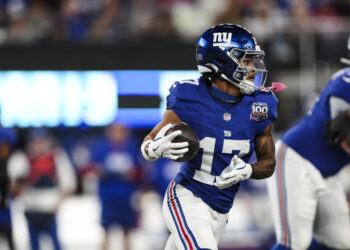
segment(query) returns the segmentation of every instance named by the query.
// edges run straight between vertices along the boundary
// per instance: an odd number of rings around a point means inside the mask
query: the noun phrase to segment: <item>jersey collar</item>
[[[220,90],[214,86],[212,85],[208,85],[208,90],[211,96],[214,98],[226,103],[236,103],[240,101],[242,97],[234,96]]]

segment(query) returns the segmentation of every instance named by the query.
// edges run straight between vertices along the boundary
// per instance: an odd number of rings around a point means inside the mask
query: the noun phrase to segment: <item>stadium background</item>
[[[91,71],[108,72],[136,70],[142,75],[137,80],[130,78],[130,86],[141,83],[143,71],[179,70],[179,80],[185,70],[196,70],[195,53],[196,38],[207,28],[215,24],[229,22],[243,25],[253,32],[266,54],[266,64],[269,71],[268,83],[275,81],[284,83],[288,86],[287,90],[277,95],[280,101],[278,109],[279,117],[274,126],[275,139],[307,112],[315,97],[326,83],[332,74],[342,67],[338,58],[347,56],[346,44],[350,29],[350,2],[346,0],[263,0],[141,0],[0,0],[0,78],[4,79],[6,74],[15,72],[22,74],[55,72],[60,73],[66,71],[80,74]],[[220,249],[266,249],[273,240],[272,226],[263,182],[252,182],[242,189],[233,208],[231,223],[224,234]],[[81,188],[77,194],[66,201],[59,212],[59,231],[63,246],[67,249],[98,249],[101,233],[98,222],[99,206],[93,192],[85,192]],[[159,198],[155,193],[147,192],[142,198],[141,223],[135,235],[134,249],[161,249],[166,233],[159,214]],[[102,133],[106,124],[90,125],[83,121],[78,125],[68,126],[62,122],[49,128],[69,153],[71,143],[66,140],[89,134],[96,135]],[[159,108],[161,101],[160,94],[145,95],[126,91],[126,94],[117,96],[116,103],[118,109],[138,108],[142,109]],[[14,202],[14,226],[16,243],[20,249],[28,249],[28,237],[26,233],[25,223],[20,213],[20,204]],[[15,124],[10,126],[18,136],[17,148],[23,148],[31,125]],[[141,121],[137,126],[131,125],[132,132],[141,140],[152,124],[145,124]],[[111,245],[117,248],[120,243],[117,228]],[[3,125],[5,102],[0,99],[1,124]],[[16,100],[16,92],[11,99]],[[82,219],[86,224],[81,225]]]

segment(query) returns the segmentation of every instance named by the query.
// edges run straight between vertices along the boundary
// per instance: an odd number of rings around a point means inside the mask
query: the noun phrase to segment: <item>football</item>
[[[185,153],[183,157],[176,160],[178,162],[182,162],[187,161],[191,159],[198,153],[199,147],[199,140],[196,133],[195,132],[189,125],[183,122],[179,122],[181,123],[176,123],[171,126],[167,131],[165,135],[169,134],[177,130],[181,130],[182,132],[181,134],[174,138],[172,142],[189,142],[189,147],[188,145],[189,151]]]

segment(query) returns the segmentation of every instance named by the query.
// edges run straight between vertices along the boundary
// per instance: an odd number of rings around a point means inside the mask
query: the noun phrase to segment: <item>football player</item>
[[[337,174],[342,168],[350,162],[350,156],[346,151],[346,134],[349,129],[345,110],[350,110],[350,68],[346,68],[334,74],[320,95],[311,112],[297,124],[287,131],[276,144],[277,159],[276,170],[272,178],[268,179],[268,189],[272,207],[277,242],[272,249],[350,249],[350,225],[349,210],[344,191]],[[347,59],[342,61],[350,64]],[[348,47],[350,51],[350,38]]]
[[[201,74],[201,78],[175,82],[170,89],[170,93],[167,98],[167,109],[162,120],[145,138],[141,148],[144,157],[151,162],[161,158],[167,158],[176,160],[188,151],[188,142],[173,143],[172,140],[182,131],[175,131],[165,136],[166,132],[171,124],[183,121],[192,127],[200,139],[200,150],[194,158],[182,164],[181,169],[174,179],[169,184],[163,203],[163,214],[166,223],[171,233],[168,239],[165,249],[208,249],[213,250],[218,249],[218,241],[225,228],[233,201],[240,185],[240,181],[250,178],[261,179],[271,176],[275,168],[274,143],[272,136],[272,123],[277,117],[277,99],[269,89],[263,88],[267,73],[264,63],[264,52],[260,48],[254,36],[246,29],[238,25],[222,24],[211,28],[204,32],[198,40],[196,53],[198,69]],[[247,164],[248,160],[255,151],[257,158],[257,162],[253,164]]]

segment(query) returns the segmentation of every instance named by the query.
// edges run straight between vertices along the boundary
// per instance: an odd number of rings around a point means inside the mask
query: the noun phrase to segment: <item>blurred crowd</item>
[[[300,29],[308,31],[319,31],[320,27],[325,32],[335,32],[344,29],[350,12],[350,3],[346,0],[195,0],[49,0],[0,0],[0,44],[30,44],[44,42],[92,43],[113,44],[125,42],[139,42],[146,39],[178,39],[192,42],[205,29],[213,24],[230,22],[246,26],[262,39],[270,33],[277,30],[300,31]],[[328,25],[319,25],[323,22]]]

